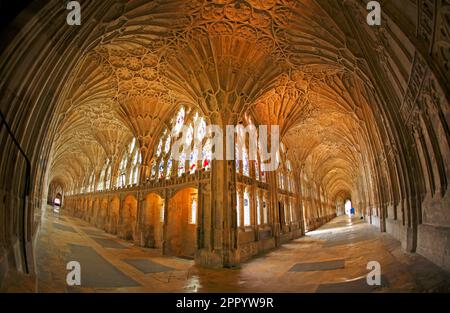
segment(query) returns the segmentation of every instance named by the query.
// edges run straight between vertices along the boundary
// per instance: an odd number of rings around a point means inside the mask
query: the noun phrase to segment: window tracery
[[[180,106],[174,118],[170,121],[169,126],[163,130],[159,141],[154,153],[151,169],[151,180],[160,179],[171,179],[174,175],[180,177],[185,174],[194,174],[200,167],[208,171],[211,167],[211,142],[206,135],[206,122],[199,112],[195,110]],[[182,140],[182,150],[174,152],[172,150],[178,140]]]
[[[142,162],[142,156],[136,138],[133,138],[131,142],[127,145],[120,162],[118,168],[116,186],[117,188],[121,188],[130,185],[138,184],[139,180],[139,173],[140,165]]]

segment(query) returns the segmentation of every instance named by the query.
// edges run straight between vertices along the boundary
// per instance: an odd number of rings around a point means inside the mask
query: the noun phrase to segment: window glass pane
[[[251,225],[250,218],[250,203],[249,194],[250,193],[246,192],[244,194],[244,226],[249,226]]]
[[[167,167],[166,178],[169,179],[171,177],[172,171],[173,160],[170,158],[167,163]]]
[[[179,160],[178,161],[178,176],[182,176],[185,172],[185,168],[186,154],[183,152],[181,155]]]
[[[197,212],[197,198],[196,196],[192,196],[191,203],[191,210],[190,223],[192,224],[196,224]]]

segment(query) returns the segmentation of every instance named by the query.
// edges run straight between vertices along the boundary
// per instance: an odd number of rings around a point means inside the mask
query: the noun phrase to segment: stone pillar
[[[169,254],[168,239],[168,218],[169,214],[168,214],[170,198],[172,195],[170,191],[166,189],[164,191],[164,212],[163,210],[164,218],[163,223],[162,228],[163,226],[162,234],[163,232],[162,245],[162,251],[164,255],[165,255]]]
[[[136,227],[136,234],[137,242],[138,240],[140,246],[145,246],[146,242],[145,233],[145,222],[144,224],[145,218],[145,198],[139,193],[138,192],[137,199],[138,203],[137,206]]]
[[[210,205],[203,204],[203,225],[204,229],[199,231],[203,233],[203,244],[201,249],[196,253],[196,263],[202,266],[211,267],[233,267],[239,265],[240,261],[237,238],[236,190],[236,169],[234,160],[226,160],[228,151],[226,145],[227,141],[226,128],[227,123],[233,124],[232,119],[215,116],[211,117],[211,124],[216,125],[221,125],[222,129],[223,155],[223,160],[218,159],[212,160],[210,182],[211,190]],[[207,249],[209,243],[212,247]]]

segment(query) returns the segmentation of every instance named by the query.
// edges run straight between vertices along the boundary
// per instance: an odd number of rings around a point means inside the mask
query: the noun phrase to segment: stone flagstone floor
[[[161,256],[157,250],[141,248],[95,228],[80,219],[48,213],[43,221],[36,246],[37,270],[37,292],[309,292],[450,292],[450,275],[419,255],[406,253],[401,250],[400,243],[392,237],[357,219],[352,220],[345,216],[337,218],[315,231],[310,232],[304,237],[293,241],[279,248],[244,263],[238,269],[208,269],[195,267],[193,261],[181,258]],[[80,261],[81,268],[81,287],[69,287],[66,283],[66,263],[72,260]],[[374,260],[381,264],[382,286],[370,286],[366,283],[367,263]],[[32,291],[34,282],[26,281],[10,275],[2,292]]]

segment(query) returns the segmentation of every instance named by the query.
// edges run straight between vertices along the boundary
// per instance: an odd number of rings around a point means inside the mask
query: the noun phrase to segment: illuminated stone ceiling
[[[370,153],[366,144],[368,134],[366,124],[372,122],[372,114],[369,108],[374,95],[365,64],[358,56],[359,52],[349,33],[349,26],[338,24],[344,12],[331,17],[328,12],[333,12],[334,1],[254,0],[241,1],[227,0],[201,1],[170,0],[166,1],[130,1],[116,4],[99,24],[104,34],[86,52],[65,88],[65,97],[52,159],[51,176],[65,186],[86,178],[94,170],[99,171],[106,158],[114,161],[115,167],[122,150],[132,137],[136,137],[141,148],[144,165],[148,163],[161,132],[180,104],[198,108],[215,124],[236,123],[245,112],[251,112],[257,124],[280,124],[282,138],[289,150],[296,168],[304,170],[308,177],[321,184],[331,194],[350,193],[361,171],[361,166]]]

